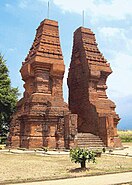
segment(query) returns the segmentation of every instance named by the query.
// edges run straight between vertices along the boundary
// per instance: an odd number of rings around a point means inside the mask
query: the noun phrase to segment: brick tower
[[[10,132],[8,140],[8,144],[12,147],[36,148],[41,146],[52,148],[68,148],[72,145],[74,145],[74,139],[76,132],[77,115],[71,115],[66,104],[63,99],[62,89],[63,77],[65,69],[59,38],[58,22],[51,20],[46,19],[41,22],[40,26],[38,27],[34,42],[24,62],[20,71],[22,76],[23,81],[25,82],[24,87],[25,88],[24,97],[18,102],[17,107],[17,112],[13,115],[10,128]]]
[[[117,131],[117,125],[120,119],[118,115],[116,114],[115,109],[115,105],[112,101],[107,98],[106,91],[107,88],[106,83],[107,78],[112,72],[110,66],[104,58],[102,54],[99,50],[96,43],[95,36],[91,30],[86,28],[80,27],[74,33],[74,39],[72,55],[70,67],[68,76],[69,98],[69,107],[72,113],[77,114],[78,118],[77,129],[79,134],[77,138],[81,139],[81,133],[84,141],[89,140],[85,137],[91,137],[95,139],[93,136],[98,136],[103,142],[104,146],[115,147],[120,147],[121,145],[120,139],[118,138]],[[79,140],[78,143],[79,146]]]

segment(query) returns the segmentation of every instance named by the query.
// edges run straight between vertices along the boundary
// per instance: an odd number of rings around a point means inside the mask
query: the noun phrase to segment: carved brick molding
[[[115,147],[122,146],[119,137],[117,140],[117,130],[116,128],[119,120],[120,120],[119,116],[115,113],[115,103],[108,99],[106,92],[107,87],[106,84],[107,77],[112,73],[112,71],[109,64],[99,50],[96,42],[94,33],[89,29],[81,27],[74,32],[74,37],[72,55],[70,67],[68,76],[69,98],[69,107],[71,112],[78,115],[78,123],[77,128],[79,133],[91,133],[100,137],[106,146]]]
[[[64,102],[63,97],[62,87],[63,79],[65,68],[61,49],[59,35],[58,22],[51,20],[46,19],[39,24],[41,25],[37,28],[37,32],[32,46],[25,60],[22,64],[21,73],[23,81],[25,82],[24,87],[25,88],[24,97],[18,102],[17,107],[17,112],[13,116],[11,123],[10,130],[10,134],[8,140],[8,145],[15,148],[17,147],[32,148],[44,147],[55,148],[68,148],[72,145],[74,145],[74,139],[70,140],[70,135],[69,126],[72,119],[75,121],[74,130],[76,130],[77,116],[71,114],[66,103]],[[74,134],[73,138],[76,136]]]

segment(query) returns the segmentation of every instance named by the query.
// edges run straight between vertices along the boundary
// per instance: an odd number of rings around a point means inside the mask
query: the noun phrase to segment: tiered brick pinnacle
[[[55,148],[67,148],[74,144],[74,139],[76,132],[76,124],[77,116],[70,114],[67,104],[63,101],[62,89],[63,77],[65,68],[61,49],[59,37],[58,23],[56,21],[45,19],[40,25],[37,30],[36,36],[32,46],[24,62],[20,71],[22,76],[23,81],[25,82],[24,87],[25,88],[24,97],[18,102],[17,107],[17,112],[13,116],[10,129],[9,144],[13,147],[36,148],[44,146],[44,147]]]
[[[59,35],[58,24],[56,21],[45,19],[39,26],[32,46],[24,62],[20,71],[24,82],[25,82],[24,87],[25,88],[24,97],[17,103],[17,111],[12,117],[10,128],[10,133],[8,139],[8,145],[15,148],[17,147],[32,148],[46,147],[53,148],[69,148],[77,146],[83,147],[100,146],[118,147],[122,145],[117,135],[116,127],[120,119],[115,111],[115,104],[107,98],[106,91],[107,88],[106,83],[107,78],[112,72],[110,66],[99,51],[93,32],[89,29],[81,27],[76,30],[74,34],[74,40],[72,56],[68,77],[69,95],[69,104],[70,112],[67,105],[63,100],[62,85],[65,68],[60,44]]]
[[[111,147],[117,147],[122,146],[117,134],[117,124],[120,119],[118,115],[116,114],[115,109],[115,105],[112,101],[107,98],[106,91],[107,88],[106,83],[107,78],[112,72],[110,66],[99,50],[96,43],[95,36],[91,30],[86,28],[80,27],[75,31],[74,35],[74,39],[72,55],[68,78],[69,96],[69,107],[71,112],[78,115],[78,119],[77,128],[79,133],[91,133],[100,137],[105,145]]]

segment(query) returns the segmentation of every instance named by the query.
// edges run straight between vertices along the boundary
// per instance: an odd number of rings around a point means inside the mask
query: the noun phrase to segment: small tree
[[[6,65],[6,62],[1,54],[0,55],[0,135],[6,135],[9,129],[10,118],[14,111],[15,111],[17,101],[18,93],[18,89],[16,88],[12,88],[11,86],[11,82],[8,73],[9,73],[8,69]]]
[[[82,168],[86,168],[86,161],[90,162],[91,160],[94,164],[95,162],[95,153],[92,151],[91,151],[84,149],[78,148],[74,148],[76,149],[71,149],[70,152],[71,161],[76,163],[80,163],[81,167]]]

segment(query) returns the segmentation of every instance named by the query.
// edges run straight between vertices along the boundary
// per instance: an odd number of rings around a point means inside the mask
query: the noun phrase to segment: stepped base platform
[[[80,148],[101,148],[106,147],[105,145],[99,136],[97,136],[91,133],[77,133],[76,138],[76,146]]]

